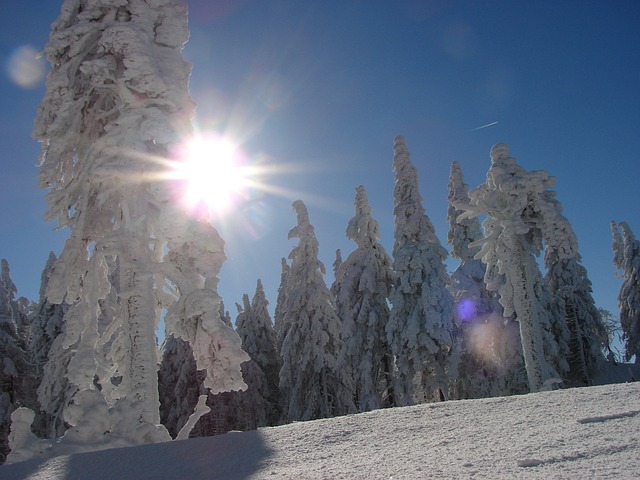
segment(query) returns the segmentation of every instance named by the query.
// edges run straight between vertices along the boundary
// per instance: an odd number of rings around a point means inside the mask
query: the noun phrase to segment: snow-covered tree
[[[57,261],[55,254],[51,252],[41,278],[40,297],[33,322],[33,334],[30,347],[31,360],[39,378],[37,393],[39,411],[35,411],[35,420],[31,428],[42,438],[54,439],[62,436],[69,426],[64,418],[64,410],[66,406],[72,404],[74,395],[78,392],[78,386],[70,382],[67,373],[68,367],[75,349],[75,345],[68,348],[64,345],[66,338],[64,334],[65,315],[68,310],[68,304],[56,304],[49,301],[47,294],[50,279],[53,274]]]
[[[189,417],[193,412],[199,398],[202,381],[202,377],[198,373],[192,349],[186,340],[171,335],[164,340],[162,361],[158,372],[159,380],[160,414],[161,422],[168,430],[172,438],[176,438],[182,427],[186,424]]]
[[[279,374],[281,367],[281,359],[276,347],[276,335],[268,309],[268,303],[261,280],[258,278],[255,292],[251,302],[252,323],[247,325],[246,337],[242,337],[246,330],[237,324],[237,330],[243,341],[243,348],[256,363],[265,374],[268,390],[267,400],[271,403],[273,412],[270,419],[270,424],[275,424],[281,416],[281,408],[279,404]]]
[[[248,388],[243,391],[228,391],[215,394],[209,392],[207,402],[210,412],[202,416],[191,433],[191,437],[219,435],[233,430],[244,431],[275,424],[279,419],[277,387],[278,359],[275,350],[273,330],[270,317],[255,313],[246,293],[243,297],[243,305],[236,304],[238,311],[236,323],[238,333],[242,340],[243,348],[250,356],[250,360],[244,362],[241,366],[243,378]],[[256,306],[258,311],[267,306],[261,284],[259,281]],[[265,369],[271,369],[271,375],[277,377],[269,382]],[[275,379],[276,390],[271,389]],[[260,299],[262,295],[264,305]]]
[[[352,396],[351,378],[346,370],[338,367],[337,358],[341,348],[341,323],[335,311],[332,296],[324,281],[325,267],[318,259],[318,242],[308,216],[307,208],[301,200],[297,200],[292,204],[297,214],[297,225],[289,233],[289,238],[299,238],[298,245],[294,247],[289,256],[291,264],[287,279],[282,322],[286,329],[281,351],[283,363],[280,373],[280,389],[286,405],[286,415],[289,421],[296,421],[330,417],[355,412]]]
[[[250,430],[269,425],[275,425],[280,417],[278,406],[278,393],[279,357],[275,349],[275,335],[268,311],[262,283],[258,281],[253,303],[250,303],[247,295],[243,295],[243,306],[237,305],[238,313],[236,320],[237,331],[242,341],[243,350],[252,358],[241,365],[242,375],[247,387],[246,391],[232,391],[207,394],[207,405],[211,410],[199,419],[190,435],[191,437],[208,436],[222,434],[232,430]],[[193,411],[198,399],[199,394],[205,394],[206,390],[203,386],[204,372],[197,370],[190,345],[182,340],[169,337],[166,343],[163,361],[160,371],[161,417],[172,436],[176,436]],[[225,311],[223,318],[225,322],[230,313]]]
[[[480,259],[474,258],[481,248],[475,243],[483,238],[479,220],[475,218],[460,218],[463,212],[460,205],[469,203],[468,186],[464,181],[462,171],[458,162],[454,161],[450,169],[447,219],[449,224],[448,242],[451,246],[451,256],[461,261],[451,276],[451,291],[455,301],[456,336],[461,348],[461,361],[459,369],[459,377],[456,383],[456,395],[460,398],[472,398],[514,394],[526,391],[526,378],[522,378],[521,372],[524,368],[518,331],[512,319],[503,317],[502,309],[494,294],[488,291],[484,282],[486,268]]]
[[[278,391],[270,389],[265,369],[269,370],[272,375],[271,382],[275,381],[279,370],[279,359],[275,351],[274,337],[270,318],[264,316],[262,311],[259,317],[253,311],[248,295],[243,294],[243,306],[238,305],[238,315],[236,319],[236,329],[242,341],[243,349],[249,355],[250,360],[242,364],[243,376],[248,388],[243,392],[239,392],[241,409],[244,413],[240,419],[241,423],[236,429],[241,430],[250,430],[275,423],[280,417],[277,409],[278,399]],[[257,288],[262,289],[261,282]],[[261,296],[264,300],[264,291]]]
[[[282,345],[288,331],[288,326],[284,323],[288,318],[284,315],[285,309],[287,286],[287,281],[290,269],[287,259],[283,257],[281,260],[281,277],[279,286],[274,314],[274,327],[276,338],[276,348],[278,352],[281,352]]]
[[[357,247],[344,262],[336,262],[338,267],[335,273],[335,282],[332,290],[336,298],[337,313],[342,322],[344,343],[338,362],[352,374],[354,391],[353,395],[358,411],[367,411],[383,407],[393,406],[393,371],[394,363],[393,354],[386,337],[385,328],[389,320],[389,311],[388,300],[393,278],[392,261],[380,243],[379,227],[377,221],[371,217],[371,209],[363,186],[356,188],[355,214],[347,226],[347,237],[356,243]]]
[[[40,185],[49,189],[47,217],[70,229],[70,235],[50,277],[46,298],[52,303],[70,305],[64,317],[65,327],[51,361],[58,361],[70,351],[67,373],[69,384],[74,386],[73,403],[65,407],[64,418],[73,427],[65,433],[66,442],[82,449],[104,448],[110,444],[143,443],[170,439],[168,432],[160,424],[158,392],[156,330],[162,309],[166,309],[167,330],[191,342],[198,366],[207,370],[207,387],[217,390],[243,386],[239,364],[246,359],[237,336],[218,316],[217,276],[224,258],[222,241],[211,225],[186,218],[177,208],[163,170],[189,132],[193,106],[187,88],[190,67],[179,53],[188,37],[186,6],[180,0],[65,0],[59,18],[54,22],[45,53],[52,67],[33,133],[42,145]],[[106,425],[95,421],[99,411]]]
[[[37,407],[36,384],[37,380],[36,375],[29,360],[28,347],[31,335],[32,303],[24,297],[16,298],[17,288],[11,278],[8,260],[2,259],[0,263],[0,465],[4,462],[6,456],[10,449],[7,440],[13,411],[20,406],[25,406],[33,409]]]
[[[16,398],[19,379],[18,369],[15,362],[25,355],[20,347],[14,311],[12,307],[16,290],[15,286],[10,277],[8,262],[2,258],[0,266],[0,388],[0,464],[4,462],[5,458],[9,451],[8,438],[11,422],[11,415],[16,407]]]
[[[243,431],[253,429],[247,426],[246,419],[248,418],[242,400],[242,395],[246,392],[232,391],[221,392],[214,394],[209,391],[207,395],[206,405],[210,409],[207,413],[201,416],[189,434],[189,438],[204,437],[224,434],[233,430]],[[242,364],[243,376],[246,372],[246,365],[251,362],[246,362]]]
[[[395,172],[394,203],[394,237],[393,258],[394,284],[391,295],[392,309],[386,331],[397,361],[396,400],[401,406],[448,397],[449,382],[457,377],[459,357],[454,344],[453,299],[447,288],[449,281],[444,262],[448,255],[436,236],[434,227],[425,213],[418,187],[417,172],[410,160],[404,137],[395,137],[393,168]]]
[[[333,264],[333,267],[334,279],[339,269],[343,262],[341,251],[342,250],[338,249],[336,251],[336,258]]]
[[[556,324],[565,324],[569,333],[568,349],[566,359],[569,366],[566,379],[570,385],[592,385],[593,375],[605,360],[603,351],[608,342],[607,331],[599,311],[592,296],[592,284],[588,277],[586,268],[582,265],[576,242],[573,249],[575,255],[564,258],[560,254],[552,238],[547,243],[544,260],[547,271],[545,279],[552,297],[552,313],[559,318]],[[576,239],[573,234],[568,237],[570,241]],[[558,202],[557,207],[559,213],[561,208]],[[567,221],[566,228],[571,228]]]
[[[38,391],[53,391],[66,392],[67,382],[64,368],[53,369],[58,375],[45,375],[45,370],[54,341],[60,334],[63,328],[63,319],[66,309],[66,305],[57,305],[47,301],[46,292],[50,275],[57,259],[54,253],[50,252],[46,265],[42,273],[39,300],[32,313],[30,342],[27,349],[31,370],[29,378],[27,379],[29,394],[35,401],[29,406],[36,412],[36,423],[31,427],[40,438],[53,438],[61,436],[66,429],[61,414],[65,400],[64,395],[53,398],[39,398]],[[60,388],[52,386],[60,384]],[[65,367],[68,362],[62,362]],[[55,365],[51,364],[50,369]]]
[[[449,181],[449,204],[447,215],[449,225],[448,242],[451,246],[451,256],[461,261],[451,277],[456,304],[456,317],[459,322],[464,322],[470,319],[484,316],[493,312],[496,306],[491,295],[486,289],[484,282],[485,267],[481,260],[474,257],[481,249],[477,244],[473,246],[469,245],[484,238],[478,218],[471,218],[459,219],[460,215],[465,212],[459,206],[464,203],[469,203],[468,191],[469,187],[464,181],[462,171],[458,162],[454,161],[451,166]]]
[[[618,303],[620,311],[620,322],[622,327],[625,344],[625,360],[630,361],[635,354],[635,363],[640,363],[640,241],[636,239],[629,225],[624,221],[616,225],[613,221],[611,224],[613,236],[614,266],[623,272],[623,280],[618,297]]]
[[[549,297],[535,258],[542,250],[543,240],[557,251],[558,258],[570,258],[576,256],[575,239],[566,219],[561,215],[553,192],[547,189],[554,185],[555,179],[543,171],[526,171],[509,154],[506,144],[495,144],[491,151],[491,166],[487,174],[486,183],[469,192],[470,202],[458,205],[465,211],[460,220],[481,214],[488,215],[483,223],[485,237],[481,242],[482,248],[476,256],[482,259],[487,267],[485,282],[488,289],[498,293],[506,317],[515,314],[519,327],[530,390],[536,392],[549,387],[551,382],[557,381],[558,374],[552,365],[564,365],[563,371],[568,367],[560,352],[557,341],[559,328],[552,334],[552,319],[549,313]]]
[[[162,272],[165,279],[164,286],[168,288],[175,285],[178,293],[176,302],[169,296],[162,301],[168,310],[165,319],[168,332],[185,339],[191,344],[198,369],[207,370],[203,385],[214,393],[246,388],[242,380],[240,365],[250,358],[241,348],[241,340],[229,324],[221,318],[220,304],[221,298],[217,295],[218,275],[225,257],[223,251],[223,242],[217,232],[208,222],[197,222],[188,229],[178,229],[182,236],[173,234],[167,243],[169,250],[162,265]]]

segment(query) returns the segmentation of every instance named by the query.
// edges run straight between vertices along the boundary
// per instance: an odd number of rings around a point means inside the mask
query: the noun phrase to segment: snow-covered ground
[[[505,479],[523,478],[638,479],[640,474],[640,382],[478,400],[454,401],[377,411],[331,419],[300,423],[248,432],[233,432],[226,435],[28,461],[0,467],[1,480],[36,479],[40,480],[165,479],[371,479],[476,478]]]

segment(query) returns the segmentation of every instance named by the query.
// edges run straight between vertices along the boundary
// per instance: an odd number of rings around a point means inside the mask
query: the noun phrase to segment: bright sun
[[[203,136],[199,135],[188,141],[179,161],[175,162],[172,178],[181,181],[181,197],[187,208],[201,215],[203,207],[210,214],[214,213],[218,215],[228,212],[235,202],[239,200],[250,186],[250,169],[244,165],[244,157],[240,149],[229,140],[223,137],[212,135]]]

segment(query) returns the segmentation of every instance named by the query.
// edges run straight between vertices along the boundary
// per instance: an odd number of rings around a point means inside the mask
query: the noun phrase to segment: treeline
[[[396,138],[394,149],[394,247],[390,256],[379,242],[379,226],[372,214],[364,187],[356,188],[355,212],[345,231],[357,246],[344,260],[337,250],[332,286],[324,284],[325,267],[318,259],[318,243],[305,204],[299,200],[293,203],[298,222],[288,235],[299,240],[287,259],[281,258],[281,280],[272,320],[260,279],[252,299],[244,295],[234,322],[220,301],[218,315],[223,328],[236,331],[250,360],[240,364],[246,390],[224,391],[205,385],[206,371],[198,368],[190,342],[173,333],[164,340],[158,376],[160,420],[174,439],[190,417],[201,395],[212,410],[199,418],[189,435],[202,436],[433,401],[508,395],[561,387],[589,385],[608,362],[609,338],[601,313],[595,306],[587,273],[581,262],[574,233],[550,187],[554,180],[544,172],[523,170],[502,143],[493,147],[487,182],[470,192],[457,161],[452,164],[449,183],[448,242],[460,265],[450,274],[443,263],[449,254],[440,243],[421,203],[417,173],[402,137]],[[0,294],[0,453],[7,455],[11,413],[21,406],[34,411],[30,430],[42,439],[61,438],[73,423],[73,400],[81,389],[68,378],[70,360],[95,363],[100,355],[62,345],[52,358],[52,344],[63,341],[69,305],[50,303],[45,292],[57,259],[52,252],[42,277],[41,296],[37,303],[18,297],[7,263],[3,259]],[[612,224],[614,263],[625,276],[619,299],[628,360],[638,353],[640,243],[635,239],[627,223]],[[95,366],[94,390],[116,389],[121,379],[115,366],[108,371]],[[101,317],[116,316],[115,287],[98,301]],[[211,333],[210,363],[223,360],[215,355],[222,347]],[[543,277],[535,257],[542,254],[547,273]],[[118,351],[113,339],[103,348]],[[90,423],[101,422],[97,413]],[[478,215],[486,217],[481,227]]]

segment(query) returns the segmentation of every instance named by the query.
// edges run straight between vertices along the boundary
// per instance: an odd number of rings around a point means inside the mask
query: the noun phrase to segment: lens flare
[[[456,306],[458,318],[463,322],[468,322],[472,320],[476,317],[477,312],[476,303],[473,299],[467,298],[459,301]]]
[[[41,83],[44,78],[46,69],[44,60],[38,56],[38,52],[31,46],[21,46],[14,51],[7,60],[6,69],[9,76],[14,83],[22,88],[28,89],[37,87]]]

